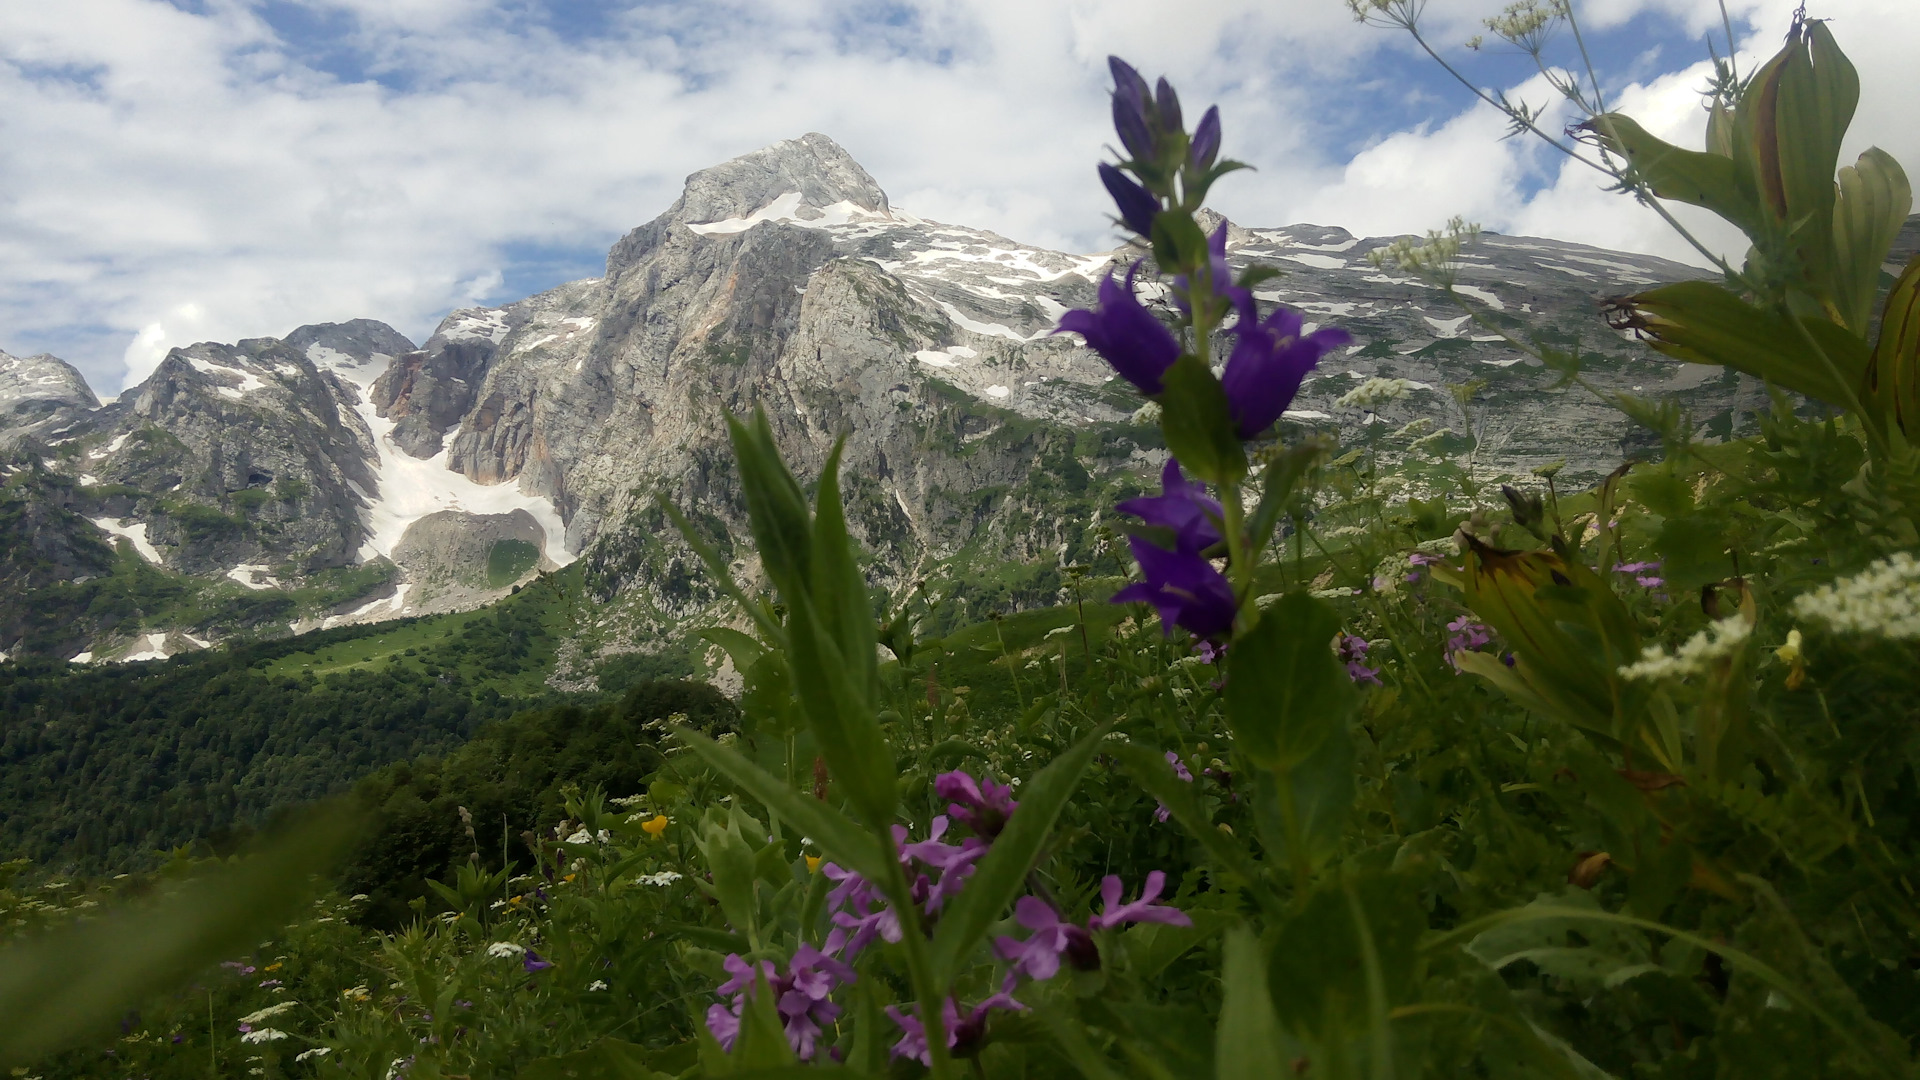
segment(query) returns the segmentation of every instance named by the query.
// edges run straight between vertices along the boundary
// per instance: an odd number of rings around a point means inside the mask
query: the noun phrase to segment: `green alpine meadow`
[[[1215,212],[1262,132],[1125,57],[1108,57],[1108,154],[1086,162],[1121,245],[1094,258],[908,215],[838,143],[812,133],[693,174],[673,207],[615,244],[605,272],[506,306],[457,309],[422,346],[372,319],[171,350],[145,381],[103,404],[64,360],[0,357],[0,1075],[27,1078],[343,1077],[369,1080],[803,1078],[979,1080],[1729,1080],[1920,1077],[1920,222],[1901,163],[1847,138],[1864,91],[1845,47],[1877,32],[1872,19],[1801,8],[1758,65],[1739,59],[1725,7],[1715,10],[1703,146],[1670,144],[1620,100],[1589,55],[1588,3],[1522,0],[1486,17],[1468,50],[1527,64],[1554,106],[1482,89],[1417,0],[1345,0],[1356,34],[1394,34],[1542,155],[1561,156],[1700,255],[1700,266],[1487,230],[1459,216],[1420,236],[1361,238],[1330,226],[1251,227]]]

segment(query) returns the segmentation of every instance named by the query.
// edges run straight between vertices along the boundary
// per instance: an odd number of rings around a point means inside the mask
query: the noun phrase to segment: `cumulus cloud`
[[[833,135],[914,213],[986,227],[1027,242],[1087,251],[1111,246],[1106,204],[1091,166],[1108,142],[1105,55],[1116,51],[1178,81],[1193,111],[1218,100],[1228,118],[1228,150],[1261,168],[1219,188],[1220,208],[1251,224],[1314,220],[1369,233],[1416,231],[1460,212],[1493,227],[1676,254],[1646,215],[1529,145],[1499,141],[1500,119],[1436,77],[1403,40],[1355,27],[1342,4],[1217,0],[1177,5],[1138,0],[717,0],[591,5],[499,0],[72,0],[0,6],[0,115],[8,116],[8,147],[0,166],[0,347],[67,355],[103,393],[142,379],[172,346],[284,333],[299,323],[374,316],[419,339],[453,306],[511,300],[570,275],[594,274],[610,241],[668,206],[687,173],[777,140],[816,130]],[[1867,100],[1857,129],[1908,161],[1920,160],[1914,134],[1895,119],[1914,105],[1897,51],[1920,23],[1896,0],[1848,0],[1837,31],[1862,68]],[[1694,52],[1643,57],[1623,101],[1670,117],[1674,133],[1698,124]],[[1622,0],[1600,6],[1614,22],[1658,16],[1690,35],[1710,29],[1713,5],[1669,0]],[[1757,36],[1742,45],[1763,55],[1785,26],[1788,0],[1751,0],[1734,11]],[[1473,28],[1469,12],[1435,4],[1435,40],[1462,41]]]

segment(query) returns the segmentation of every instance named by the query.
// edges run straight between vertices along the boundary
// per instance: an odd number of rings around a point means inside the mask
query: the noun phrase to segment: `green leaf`
[[[722,824],[709,815],[695,839],[712,876],[711,893],[734,930],[753,940],[757,940],[756,907],[754,900],[754,885],[757,877],[754,850],[742,834],[737,814]]]
[[[1315,870],[1337,855],[1347,829],[1356,792],[1354,776],[1355,754],[1352,736],[1343,724],[1321,741],[1307,758],[1283,772],[1261,775],[1255,780],[1256,809],[1269,807],[1277,811],[1290,800],[1291,820],[1282,813],[1261,821],[1264,836],[1278,859],[1293,860],[1292,848],[1296,843],[1300,847],[1298,863]]]
[[[1263,613],[1254,629],[1235,640],[1227,661],[1226,705],[1237,749],[1269,770],[1286,771],[1309,757],[1332,733],[1344,731],[1345,720],[1357,703],[1357,693],[1331,648],[1340,620],[1328,605],[1303,593],[1291,593]]]
[[[757,410],[748,425],[729,416],[728,425],[756,546],[767,572],[782,597],[791,605],[793,596],[806,594],[813,541],[805,499],[797,482],[781,460],[765,412]]]
[[[1277,1020],[1269,990],[1269,981],[1259,942],[1245,926],[1228,930],[1223,950],[1223,1000],[1216,1032],[1216,1080],[1269,1080],[1279,1074],[1294,1055],[1288,1053],[1287,1041]]]
[[[1714,282],[1694,281],[1657,287],[1624,300],[1629,316],[1615,325],[1638,331],[1658,351],[1681,360],[1724,366],[1841,408],[1848,408],[1863,380],[1870,353],[1864,339],[1823,318],[1802,319],[1818,350],[1808,345],[1790,319],[1776,310],[1756,307]]]
[[[296,916],[316,888],[311,875],[326,873],[347,848],[355,823],[331,805],[265,847],[260,853],[189,880],[151,904],[130,903],[91,913],[89,919],[51,929],[0,949],[0,1068],[22,1065],[106,1031],[116,1019],[154,995],[174,989],[220,959],[249,951]]]
[[[810,590],[816,611],[837,646],[841,659],[849,667],[849,680],[857,686],[867,688],[867,715],[872,716],[872,692],[877,686],[877,629],[867,591],[853,556],[853,544],[845,524],[838,479],[841,455],[845,444],[844,437],[837,441],[822,471],[814,514]],[[894,766],[889,753],[881,766],[890,777]],[[872,731],[877,737],[879,730],[876,722]]]
[[[726,627],[711,627],[699,631],[698,636],[722,648],[732,661],[735,669],[743,675],[767,654],[767,649],[761,642],[738,630]]]
[[[1169,450],[1187,471],[1203,480],[1217,485],[1237,482],[1248,471],[1244,450],[1235,430],[1224,389],[1210,370],[1196,357],[1184,354],[1165,372],[1159,403],[1162,409],[1162,431]]]
[[[1885,262],[1893,243],[1912,208],[1912,193],[1908,178],[1896,160],[1876,147],[1861,154],[1854,165],[1839,170],[1838,195],[1834,210],[1832,291],[1839,322],[1862,337],[1867,333]]]
[[[1716,153],[1684,150],[1650,134],[1637,122],[1622,114],[1610,113],[1595,117],[1581,126],[1597,134],[1607,148],[1623,156],[1658,197],[1706,208],[1738,227],[1754,239],[1764,234],[1765,222],[1749,181],[1732,158]]]
[[[1264,548],[1302,480],[1326,459],[1333,446],[1332,440],[1314,436],[1280,450],[1267,465],[1260,477],[1262,488],[1261,497],[1249,524],[1249,550],[1260,550]]]
[[[888,867],[873,836],[828,804],[791,789],[782,781],[731,750],[688,728],[676,728],[676,735],[712,767],[813,840],[830,859],[873,880],[883,880]]]
[[[1101,725],[1024,784],[1019,791],[1019,805],[958,896],[945,905],[931,946],[936,985],[948,987],[970,952],[1024,889],[1027,877],[1050,837],[1054,824],[1111,727],[1112,721]]]
[[[1870,408],[1874,408],[1890,427],[1898,428],[1910,442],[1920,441],[1920,256],[1908,263],[1885,299],[1880,329],[1865,377],[1866,393]]]
[[[1152,225],[1151,242],[1155,258],[1164,273],[1181,273],[1206,265],[1209,258],[1206,236],[1189,214],[1177,211],[1157,213]]]
[[[606,1038],[586,1049],[561,1056],[532,1061],[517,1072],[518,1080],[654,1080],[661,1076],[647,1065],[648,1052],[644,1048],[618,1039]]]
[[[1277,1013],[1290,1030],[1323,1043],[1344,1042],[1377,1031],[1387,1008],[1417,999],[1422,968],[1418,946],[1428,924],[1416,884],[1391,874],[1345,875],[1322,886],[1280,930],[1269,957],[1269,987]]]

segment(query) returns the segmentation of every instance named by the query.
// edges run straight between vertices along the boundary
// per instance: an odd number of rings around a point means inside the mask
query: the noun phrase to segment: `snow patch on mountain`
[[[120,519],[105,517],[88,519],[91,523],[118,538],[125,538],[133,545],[137,553],[153,565],[160,565],[162,561],[161,556],[148,540],[146,523],[123,524]]]

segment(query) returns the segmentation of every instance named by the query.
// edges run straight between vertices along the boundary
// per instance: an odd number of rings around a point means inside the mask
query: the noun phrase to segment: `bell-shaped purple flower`
[[[1218,106],[1212,106],[1207,111],[1193,133],[1190,149],[1190,161],[1196,169],[1204,171],[1212,166],[1217,158],[1221,143],[1221,124]]]
[[[1232,302],[1236,307],[1250,309],[1252,305],[1251,291],[1234,285],[1226,250],[1228,224],[1224,219],[1208,238],[1209,260],[1209,282],[1211,295],[1216,298],[1224,298]],[[1183,312],[1190,312],[1188,275],[1175,276],[1173,283],[1175,302]]]
[[[1185,479],[1176,460],[1169,458],[1163,470],[1163,493],[1158,496],[1145,496],[1120,502],[1117,511],[1138,517],[1147,525],[1173,530],[1176,542],[1175,551],[1196,555],[1222,542],[1223,538],[1217,523],[1224,519],[1224,511],[1219,501],[1208,495],[1204,483]]]
[[[1323,327],[1303,336],[1303,317],[1295,310],[1279,306],[1263,321],[1259,320],[1250,294],[1234,296],[1240,317],[1233,330],[1237,339],[1221,379],[1240,438],[1255,438],[1275,423],[1294,400],[1308,371],[1312,370],[1326,352],[1351,342],[1351,334],[1337,327]]]
[[[527,949],[523,955],[523,966],[526,972],[532,973],[553,967],[553,963],[544,959],[532,949]]]
[[[1152,98],[1146,81],[1133,67],[1116,56],[1109,56],[1109,65],[1115,84],[1112,101],[1113,121],[1124,148],[1134,159],[1152,159],[1155,150],[1149,118]]]
[[[1141,264],[1137,261],[1129,269],[1124,284],[1117,282],[1109,271],[1098,289],[1099,306],[1096,310],[1076,309],[1062,315],[1055,333],[1076,332],[1122,376],[1149,396],[1161,393],[1163,375],[1179,356],[1180,346],[1172,332],[1138,301],[1132,284]]]
[[[1102,162],[1098,167],[1099,175],[1118,207],[1122,220],[1127,226],[1143,236],[1150,236],[1154,219],[1160,209],[1159,200],[1149,191],[1129,178],[1116,167]]]
[[[1130,546],[1146,580],[1123,589],[1112,597],[1114,603],[1143,602],[1153,604],[1160,614],[1164,633],[1171,634],[1172,626],[1181,626],[1200,638],[1223,635],[1232,628],[1237,606],[1230,582],[1206,559],[1195,553],[1168,551],[1138,536],[1130,538]]]
[[[1161,131],[1183,131],[1182,114],[1177,96],[1172,85],[1162,76],[1157,82],[1154,106],[1156,117]]]

